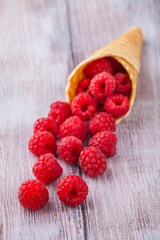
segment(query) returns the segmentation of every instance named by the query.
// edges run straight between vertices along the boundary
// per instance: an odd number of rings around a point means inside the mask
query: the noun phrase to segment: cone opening
[[[126,113],[121,117],[116,119],[116,122],[118,122],[124,117],[129,114],[129,112],[133,104],[135,96],[135,87],[133,83],[135,81],[137,74],[129,64],[123,59],[119,58],[115,56],[106,56],[102,57],[98,58],[92,58],[88,60],[83,62],[75,68],[75,69],[70,76],[69,80],[69,84],[73,86],[70,89],[70,85],[69,85],[67,89],[68,101],[71,103],[74,97],[78,94],[77,91],[77,86],[83,79],[91,77],[86,74],[86,73],[85,69],[94,62],[95,62],[100,59],[101,61],[102,59],[107,61],[111,64],[112,68],[112,72],[109,72],[114,76],[118,73],[125,74],[130,79],[131,83],[131,89],[132,87],[130,94],[128,95],[127,96],[129,100],[129,111]],[[103,101],[99,99],[99,101],[97,98],[97,111],[104,111],[104,103]],[[99,87],[99,91],[103,91],[105,87],[104,83],[102,83]],[[122,82],[122,87],[125,87],[127,81],[125,78]],[[86,89],[88,92],[88,87],[85,89],[84,87],[84,93]],[[98,75],[98,72],[94,71],[95,75],[97,73]],[[116,92],[120,94],[122,93],[120,92]],[[103,72],[103,69],[100,70]]]

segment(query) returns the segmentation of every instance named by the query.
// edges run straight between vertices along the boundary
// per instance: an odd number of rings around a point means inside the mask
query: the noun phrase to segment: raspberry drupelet
[[[78,161],[80,153],[83,149],[84,148],[81,140],[73,136],[70,136],[62,138],[58,145],[57,152],[58,150],[58,155],[59,155],[61,159],[69,163],[74,163]]]
[[[41,118],[37,120],[34,124],[34,134],[39,131],[44,132],[42,131],[47,131],[51,133],[56,137],[58,133],[58,124],[56,124],[54,120],[50,118]]]
[[[84,141],[86,137],[87,131],[85,124],[82,119],[81,119],[77,116],[72,116],[67,119],[61,124],[59,128],[59,132],[58,135],[59,139],[62,139],[63,137],[70,136],[74,136],[82,140],[83,141]]]
[[[57,145],[56,144],[56,140],[54,136],[49,132],[45,131],[41,132],[38,132],[33,135],[30,139],[28,145],[29,151],[35,155],[39,157],[40,156],[44,154],[49,153],[55,154],[56,153],[56,149]]]
[[[86,199],[88,194],[88,187],[86,183],[80,176],[74,175],[70,175],[63,177],[57,187],[57,194],[60,200],[66,204],[71,205],[69,206],[74,206],[82,204]]]
[[[87,77],[91,78],[97,74],[103,72],[108,72],[112,74],[113,74],[113,72],[112,67],[110,63],[107,59],[101,58],[96,60],[95,60],[91,62],[84,68],[83,72],[86,76]]]
[[[91,81],[89,89],[91,93],[94,97],[98,99],[102,99],[110,95],[114,92],[115,88],[115,80],[113,76],[109,73],[105,72],[103,72],[94,76]]]
[[[104,131],[100,132],[94,135],[89,141],[89,146],[90,146],[94,147],[98,149],[106,155],[106,157],[111,157],[115,155],[116,153],[117,148],[116,150],[116,148],[117,138],[115,133],[113,132],[107,131]]]
[[[39,181],[45,184],[48,184],[56,180],[62,175],[63,171],[63,169],[57,161],[54,155],[53,155],[49,153],[44,155],[43,155],[37,160],[32,169],[35,176]]]
[[[103,174],[107,168],[107,161],[105,155],[99,150],[91,146],[86,148],[81,152],[79,160],[80,161],[80,165],[83,171],[90,177],[94,177]]]
[[[115,119],[113,118],[111,114],[105,112],[101,112],[101,113],[96,114],[90,121],[88,125],[88,129],[91,136],[92,136],[99,132],[104,131],[115,131],[116,129]]]
[[[72,115],[71,108],[70,104],[69,104],[65,102],[58,101],[53,103],[50,106],[50,112],[48,113],[48,117],[52,118],[55,122],[56,123],[59,125],[63,123],[66,119]]]
[[[19,189],[18,193],[18,197],[20,204],[24,207],[29,208],[34,210],[38,210],[44,207],[47,202],[49,198],[48,190],[47,189],[40,181],[33,179],[34,180],[29,180],[23,183],[22,184]]]
[[[106,98],[105,103],[105,108],[106,112],[110,113],[114,118],[118,118],[123,116],[128,112],[129,108],[129,101],[127,97],[121,94],[114,94]]]
[[[93,98],[87,93],[80,93],[74,98],[71,104],[71,107],[73,115],[80,117],[83,120],[88,120],[92,117],[96,110],[96,104]]]

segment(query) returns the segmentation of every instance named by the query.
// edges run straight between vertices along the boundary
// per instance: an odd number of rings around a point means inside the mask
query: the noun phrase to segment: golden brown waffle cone
[[[130,108],[126,115],[120,118],[116,119],[116,123],[118,123],[124,118],[128,116],[134,103],[135,98],[136,94],[137,84],[137,76],[140,70],[140,59],[142,42],[143,38],[142,33],[140,27],[135,27],[131,29],[126,33],[119,38],[107,45],[93,53],[91,56],[84,61],[77,65],[75,69],[73,70],[68,79],[68,83],[66,89],[66,93],[68,102],[71,103],[76,94],[76,89],[79,82],[85,77],[83,73],[83,70],[86,65],[90,62],[97,59],[105,57],[109,57],[109,56],[114,58],[125,68],[129,75],[130,79],[132,83],[132,90],[129,101],[130,101]]]

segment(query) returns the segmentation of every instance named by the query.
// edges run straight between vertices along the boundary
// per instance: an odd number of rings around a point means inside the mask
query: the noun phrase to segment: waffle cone
[[[90,62],[97,59],[105,57],[112,57],[116,59],[126,70],[129,75],[132,85],[132,89],[129,101],[130,103],[130,108],[126,115],[120,118],[116,119],[116,123],[118,123],[124,118],[128,116],[134,103],[137,87],[137,76],[140,70],[140,59],[142,42],[143,38],[142,33],[140,27],[135,27],[131,29],[126,33],[114,41],[107,45],[99,49],[95,52],[88,58],[82,62],[73,70],[68,79],[68,83],[66,87],[66,93],[68,102],[71,103],[76,94],[76,89],[78,84],[85,76],[84,77],[83,71],[84,67]]]

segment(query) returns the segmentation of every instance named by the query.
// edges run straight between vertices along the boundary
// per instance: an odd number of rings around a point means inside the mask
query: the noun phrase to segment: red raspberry
[[[103,97],[108,96],[110,95],[114,92],[115,88],[115,80],[113,76],[109,73],[103,72],[94,76],[91,81],[90,88],[89,88],[91,93],[95,98],[100,99],[105,98]]]
[[[86,78],[82,80],[81,80],[78,85],[77,88],[77,94],[85,92],[89,93],[89,87],[91,80],[92,79]]]
[[[18,196],[19,201],[22,206],[25,207],[35,210],[38,210],[44,207],[47,202],[49,198],[48,190],[47,189],[42,183],[38,181],[33,179],[34,180],[29,180],[23,183],[22,184],[19,189]]]
[[[44,131],[42,132],[38,132],[33,135],[30,139],[28,145],[29,151],[35,155],[38,156],[48,153],[56,154],[56,142],[55,138],[50,132]]]
[[[68,137],[61,138],[63,139],[59,142],[58,149],[58,153],[61,159],[70,163],[74,163],[78,161],[79,159],[80,152],[83,150],[83,145],[81,140],[73,136],[68,136]]]
[[[98,149],[106,155],[106,157],[110,157],[114,156],[116,152],[116,148],[117,138],[115,133],[113,132],[105,131],[101,131],[103,132],[100,132],[94,135],[89,141],[89,146],[92,146]]]
[[[77,95],[73,100],[71,106],[72,111],[73,115],[79,116],[82,120],[87,120],[91,118],[95,112],[96,110],[96,104],[93,98],[94,97],[92,97],[87,93],[81,93]]]
[[[99,132],[104,131],[115,131],[116,129],[115,119],[109,114],[105,112],[101,112],[101,113],[96,114],[90,121],[88,125],[88,129],[91,136],[92,134],[92,136]]]
[[[73,116],[65,120],[65,122],[60,125],[59,130],[59,135],[58,133],[59,139],[60,139],[67,136],[74,136],[82,140],[82,141],[85,140],[87,131],[86,127],[84,123],[80,118],[76,116]]]
[[[115,92],[113,93],[121,94],[127,96],[129,96],[131,92],[131,88],[132,88],[131,82],[129,78],[128,76],[127,78],[127,75],[123,73],[118,73],[114,76],[116,81],[116,85]]]
[[[80,165],[83,171],[90,177],[98,176],[103,174],[107,168],[107,161],[105,155],[99,150],[93,147],[87,147],[81,152],[79,162],[80,160]]]
[[[49,153],[42,156],[37,160],[32,169],[35,176],[39,181],[45,184],[51,183],[52,182],[59,178],[62,174],[63,170],[59,163],[57,161],[54,155],[53,155]]]
[[[65,102],[58,101],[53,103],[50,106],[51,109],[48,115],[48,117],[50,117],[59,125],[63,123],[67,118],[71,116],[72,112],[71,114],[71,109],[70,104],[69,104]]]
[[[106,112],[110,113],[113,117],[117,118],[122,116],[126,114],[128,112],[129,108],[129,102],[127,97],[122,95],[123,94],[114,94],[110,96],[106,99],[105,104],[105,106]]]
[[[117,72],[125,73],[126,71],[120,63],[115,59],[111,57],[107,57],[106,60],[108,60],[112,67],[113,73],[114,74],[119,73]]]
[[[83,72],[87,77],[91,78],[95,75],[102,72],[108,72],[112,74],[113,72],[112,67],[108,60],[103,58],[101,58],[96,60],[95,60],[91,62],[84,68]]]
[[[50,132],[56,137],[58,133],[58,124],[55,123],[53,119],[49,118],[41,118],[37,120],[34,124],[34,134],[39,131],[46,131]]]
[[[57,187],[57,194],[60,200],[66,204],[73,206],[79,205],[83,203],[87,197],[88,193],[88,187],[86,183],[80,176],[74,175],[69,175],[64,177],[63,177]]]

